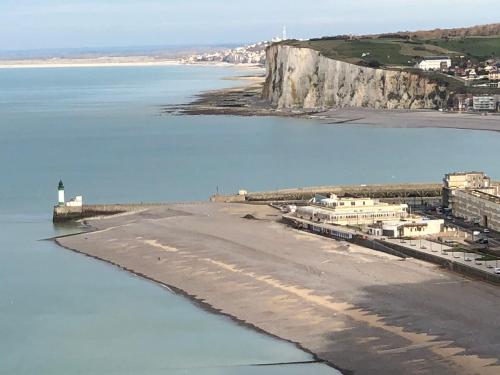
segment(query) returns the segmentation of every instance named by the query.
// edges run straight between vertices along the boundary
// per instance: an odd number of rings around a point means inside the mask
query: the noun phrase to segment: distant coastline
[[[130,57],[108,57],[86,58],[62,58],[40,59],[28,59],[6,60],[0,60],[0,69],[15,69],[38,68],[74,68],[97,67],[127,67],[142,66],[146,67],[151,66],[173,66],[177,65],[206,66],[214,66],[229,67],[234,66],[243,67],[256,67],[259,65],[253,64],[239,64],[220,62],[211,62],[189,63],[184,62],[180,59],[162,59],[146,56],[132,56]]]

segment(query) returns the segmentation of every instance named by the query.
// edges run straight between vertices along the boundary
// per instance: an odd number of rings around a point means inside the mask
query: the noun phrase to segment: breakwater
[[[145,209],[163,206],[163,203],[140,203],[136,204],[112,204],[90,205],[84,205],[80,207],[59,206],[55,206],[53,210],[53,222],[62,222],[93,217],[105,216],[137,211]]]
[[[213,202],[236,203],[263,203],[289,201],[303,201],[311,199],[317,194],[324,195],[335,194],[341,196],[349,196],[373,198],[409,203],[422,204],[434,202],[440,200],[442,195],[442,184],[438,183],[409,183],[407,184],[382,184],[325,186],[287,189],[264,192],[242,192],[242,194],[226,195],[215,195],[210,198]]]
[[[442,197],[441,184],[433,183],[411,183],[407,184],[382,184],[360,185],[344,185],[294,188],[263,192],[249,192],[243,191],[239,194],[225,195],[213,195],[209,201],[220,203],[234,203],[267,204],[275,202],[289,202],[298,203],[306,201],[318,194],[323,195],[335,194],[341,196],[347,196],[375,198],[392,203],[405,203],[415,206],[429,205],[439,203]],[[83,219],[91,217],[111,215],[163,206],[167,203],[133,203],[131,204],[108,204],[84,205],[80,207],[60,206],[54,206],[53,213],[53,222],[60,222]]]

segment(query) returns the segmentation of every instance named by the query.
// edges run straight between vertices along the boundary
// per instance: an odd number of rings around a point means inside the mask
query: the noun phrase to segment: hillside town
[[[265,65],[266,59],[266,50],[270,45],[287,39],[287,29],[285,25],[282,31],[282,35],[274,37],[269,41],[263,41],[248,45],[235,48],[229,48],[221,50],[188,56],[180,60],[185,64],[207,63],[219,63],[240,64],[261,65]]]
[[[439,72],[453,78],[462,83],[466,87],[481,89],[490,90],[488,94],[458,93],[454,95],[454,100],[450,109],[457,111],[492,112],[496,112],[500,111],[500,94],[495,90],[500,89],[500,59],[496,58],[491,58],[484,61],[474,61],[463,56],[453,59],[449,56],[427,56],[420,61],[415,67],[419,69],[428,72]]]
[[[474,61],[463,56],[456,58],[452,58],[448,56],[427,56],[420,61],[417,65],[418,68],[425,71],[439,71],[445,74],[461,79],[469,86],[500,88],[500,58],[491,58],[484,61]]]
[[[266,41],[232,49],[228,49],[189,56],[182,59],[182,63],[188,64],[205,63],[220,63],[241,64],[264,65],[266,57],[266,49],[274,40],[272,42]]]

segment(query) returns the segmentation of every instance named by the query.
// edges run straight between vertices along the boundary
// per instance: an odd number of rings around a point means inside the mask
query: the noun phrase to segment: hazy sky
[[[456,27],[486,23],[500,22],[498,0],[452,0],[446,1],[424,0],[201,0],[0,0],[0,49],[7,50],[120,46],[144,46],[182,44],[205,44],[234,43],[265,40],[281,33],[283,25],[287,25],[290,37],[301,38],[348,33],[356,34],[443,27]]]

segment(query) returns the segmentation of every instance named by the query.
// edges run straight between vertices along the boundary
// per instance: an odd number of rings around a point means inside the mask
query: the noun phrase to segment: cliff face
[[[315,50],[284,45],[276,44],[269,47],[267,51],[267,76],[262,97],[281,109],[293,108],[316,109],[338,107],[359,107],[395,109],[413,109],[436,108],[442,107],[448,100],[447,88],[427,78],[413,73],[370,68],[331,59],[325,57]]]

